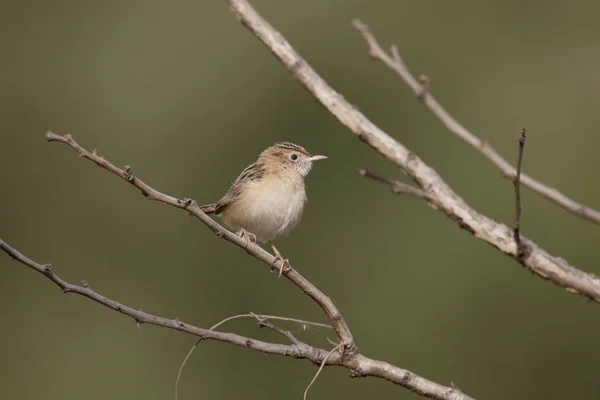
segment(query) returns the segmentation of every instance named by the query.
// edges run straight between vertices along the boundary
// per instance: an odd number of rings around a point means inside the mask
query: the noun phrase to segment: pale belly
[[[243,228],[256,235],[259,241],[269,241],[288,234],[301,218],[306,197],[304,184],[277,179],[269,185],[261,184],[247,189],[246,194],[223,212],[223,219],[226,224],[235,229]]]

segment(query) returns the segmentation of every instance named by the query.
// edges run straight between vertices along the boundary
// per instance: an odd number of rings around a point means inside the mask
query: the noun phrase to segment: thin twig
[[[470,145],[477,151],[482,154],[500,170],[505,178],[515,177],[516,171],[487,141],[481,139],[468,130],[449,114],[435,98],[429,92],[429,80],[418,79],[414,77],[400,57],[396,46],[392,46],[391,50],[392,56],[388,55],[379,44],[376,38],[370,31],[367,25],[358,20],[354,20],[353,25],[367,42],[369,56],[374,59],[380,61],[399,75],[419,99],[442,123],[449,132]],[[521,177],[522,184],[547,199],[555,203],[574,214],[584,219],[600,224],[600,211],[584,205],[568,197],[559,191],[523,173]]]
[[[526,141],[526,133],[527,131],[524,127],[520,134],[517,167],[515,175],[513,179],[513,183],[515,194],[515,218],[513,228],[513,233],[514,239],[517,245],[518,253],[518,257],[522,258],[524,252],[520,234],[520,222],[522,209],[520,187],[520,182],[522,166],[522,161],[525,143]]]
[[[182,371],[188,360],[195,349],[198,345],[203,339],[201,338],[196,341],[196,342],[190,349],[187,354],[179,368],[176,380],[175,387],[175,400],[178,400],[178,387]],[[221,325],[231,320],[243,317],[253,317],[249,314],[242,314],[238,315],[231,316],[222,320],[211,327],[208,331],[212,331]]]
[[[225,323],[234,319],[243,318],[250,318],[259,319],[259,321],[278,320],[298,323],[304,325],[333,329],[330,325],[286,317],[250,313],[246,314],[241,314],[228,317],[213,325],[208,331],[212,331]],[[178,371],[175,387],[175,399],[178,400],[178,387],[182,371],[188,360],[195,349],[203,339],[199,338],[196,342],[190,349],[186,355]],[[292,343],[299,343],[298,339],[294,337]]]
[[[420,189],[402,182],[395,180],[387,178],[377,174],[369,169],[358,169],[359,174],[365,177],[378,181],[389,184],[393,193],[396,194],[402,194],[411,195],[422,199],[426,199],[426,195],[424,191]]]
[[[521,237],[527,242],[528,256],[519,261],[517,248],[512,235],[512,229],[489,218],[468,205],[442,178],[437,172],[404,146],[373,123],[350,102],[332,88],[298,53],[287,41],[284,36],[273,27],[245,0],[226,0],[239,21],[266,46],[305,89],[357,137],[398,167],[406,174],[427,194],[427,198],[432,207],[446,215],[476,237],[489,243],[505,254],[518,261],[537,275],[566,289],[570,292],[579,294],[600,302],[600,279],[592,274],[586,273],[568,264],[565,260],[550,255],[533,242]],[[426,100],[432,97],[427,95]]]
[[[291,332],[284,330],[277,326],[271,323],[266,319],[257,314],[251,313],[251,314],[257,321],[260,327],[266,327],[283,336],[287,338],[291,343],[296,344],[301,343]]]
[[[322,361],[321,360],[320,366],[317,372],[309,384],[304,391],[303,400],[306,400],[308,391],[313,384],[316,380],[319,375],[326,364],[327,358],[341,346],[341,344],[339,344],[333,348]]]
[[[140,190],[145,197],[185,210],[209,227],[217,236],[235,244],[243,249],[256,258],[262,261],[271,267],[275,266],[279,269],[281,262],[258,245],[243,239],[220,225],[203,212],[193,199],[179,199],[155,190],[133,174],[132,169],[129,165],[122,169],[114,165],[102,157],[98,156],[96,151],[90,152],[77,143],[70,134],[62,136],[49,131],[44,135],[49,142],[60,142],[68,145],[76,151],[80,156],[93,162],[104,169],[120,177]],[[351,332],[340,312],[330,299],[297,271],[290,266],[284,269],[283,275],[313,299],[327,315],[334,329],[345,346],[346,350],[350,352],[356,351]]]
[[[276,320],[295,323],[299,324],[303,326],[312,326],[316,327],[329,329],[333,330],[334,329],[331,325],[320,323],[293,318],[261,314],[254,314],[265,320]],[[252,316],[252,313],[247,315]]]

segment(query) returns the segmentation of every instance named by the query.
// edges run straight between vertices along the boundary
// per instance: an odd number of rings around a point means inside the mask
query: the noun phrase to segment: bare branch
[[[69,135],[61,136],[49,131],[44,135],[49,142],[60,142],[68,145],[72,148],[82,157],[91,161],[125,180],[140,190],[146,197],[187,211],[209,227],[217,236],[235,244],[244,249],[250,254],[270,266],[279,269],[280,261],[256,244],[250,243],[220,225],[204,213],[193,199],[179,199],[155,190],[133,174],[130,166],[121,169],[96,154],[96,151],[90,152],[81,146]],[[345,349],[351,352],[355,350],[352,335],[343,317],[330,299],[294,269],[285,267],[283,274],[293,283],[308,295],[321,307],[328,317],[340,339],[345,345]]]
[[[247,314],[241,314],[228,317],[220,321],[211,327],[208,331],[212,331],[225,323],[234,319],[243,318],[252,318],[260,320],[258,321],[278,320],[298,323],[304,325],[333,329],[334,328],[329,325],[287,317],[283,317],[268,315],[264,315],[252,313]],[[178,400],[178,389],[182,371],[194,350],[203,339],[201,337],[190,349],[186,355],[178,371],[175,386],[175,399]],[[299,343],[298,339],[292,336],[293,340],[290,341],[293,343]]]
[[[574,293],[581,294],[600,303],[600,279],[594,275],[583,272],[569,265],[566,261],[550,255],[534,243],[523,237],[523,242],[527,249],[527,254],[519,260],[517,256],[517,247],[512,235],[511,229],[481,214],[471,207],[457,194],[449,186],[434,169],[425,163],[414,153],[409,150],[374,124],[354,106],[332,88],[293,48],[281,34],[256,12],[246,0],[226,0],[239,21],[246,27],[282,62],[285,67],[320,103],[355,135],[397,166],[420,186],[426,195],[428,202],[475,236],[491,244],[499,250],[515,259],[538,275]],[[427,93],[425,97],[426,102],[431,96]]]
[[[400,57],[396,46],[392,46],[391,52],[392,56],[388,55],[382,48],[374,36],[370,31],[367,25],[356,19],[353,24],[367,42],[369,57],[380,61],[399,75],[414,93],[436,117],[440,120],[447,130],[482,154],[500,170],[505,178],[512,179],[517,171],[497,152],[490,146],[488,142],[477,137],[454,119],[428,91],[429,79],[415,79]],[[574,214],[584,219],[600,224],[600,211],[586,206],[571,199],[559,191],[523,173],[521,177],[522,184],[547,199],[555,203]]]
[[[513,183],[515,192],[515,220],[513,226],[513,233],[514,239],[517,244],[518,254],[519,259],[523,257],[525,249],[523,247],[520,235],[520,221],[522,209],[520,187],[520,180],[521,176],[522,162],[527,130],[524,128],[521,133],[519,140],[519,146],[517,166],[516,173],[513,179]]]
[[[443,386],[419,376],[411,372],[381,361],[372,360],[361,355],[353,340],[349,329],[341,315],[331,300],[290,266],[289,270],[284,270],[284,275],[318,303],[328,316],[336,332],[340,338],[339,344],[343,345],[342,354],[338,357],[334,356],[328,359],[324,350],[314,348],[304,344],[278,345],[262,342],[261,348],[271,349],[267,353],[286,355],[301,358],[307,358],[311,355],[318,354],[320,362],[326,362],[331,365],[341,365],[351,369],[360,376],[376,376],[400,385],[414,392],[435,399],[462,399],[466,400],[471,398],[461,393],[459,397],[454,396],[454,389]],[[276,259],[256,244],[247,242],[221,226],[201,211],[196,202],[190,199],[181,200],[157,191],[133,175],[131,167],[127,166],[122,170],[95,153],[90,153],[73,140],[70,135],[60,136],[48,131],[45,138],[49,141],[58,141],[69,145],[82,157],[88,159],[125,180],[142,191],[147,198],[156,200],[185,210],[199,219],[217,235],[245,249],[250,254],[272,267]],[[203,334],[199,335],[202,339],[214,339],[209,334],[219,333],[202,329]],[[295,348],[303,347],[305,356],[296,353]],[[73,285],[73,289],[82,289]],[[176,329],[182,330],[176,323]],[[453,394],[448,398],[447,393]],[[141,322],[148,321],[136,319]],[[272,348],[272,346],[285,346]],[[252,340],[252,344],[257,341]]]
[[[389,184],[393,194],[402,194],[411,195],[423,199],[426,197],[425,193],[420,189],[396,180],[393,180],[382,176],[375,173],[369,169],[358,169],[359,174],[365,177],[381,182]]]
[[[469,400],[473,398],[456,391],[454,387],[447,387],[428,380],[409,371],[392,365],[388,363],[368,358],[357,352],[351,353],[346,351],[335,353],[311,346],[299,341],[290,345],[266,342],[235,334],[216,331],[214,329],[223,323],[240,316],[230,317],[218,323],[208,330],[191,325],[177,319],[168,319],[137,310],[106,297],[92,290],[85,281],[81,286],[68,283],[62,279],[53,272],[50,264],[40,264],[28,258],[0,239],[0,248],[12,258],[42,274],[57,285],[65,293],[77,293],[111,309],[133,318],[137,324],[146,323],[188,333],[198,337],[202,340],[208,339],[226,342],[266,353],[311,360],[313,364],[342,366],[353,371],[353,376],[372,376],[384,379],[404,387],[414,392],[434,399],[447,400]],[[339,342],[335,348],[345,347],[345,343]],[[193,347],[188,354],[187,359],[192,351]],[[257,316],[250,314],[253,318]]]
[[[0,239],[0,248],[14,259],[42,274],[57,285],[65,293],[75,293],[81,295],[122,314],[130,317],[140,324],[145,323],[188,333],[201,338],[226,342],[266,353],[309,359],[314,362],[321,360],[327,355],[328,351],[310,346],[301,342],[289,345],[265,342],[236,334],[204,329],[184,322],[178,319],[169,319],[137,310],[102,295],[92,290],[85,282],[81,287],[67,282],[54,273],[50,264],[40,264],[30,259],[19,252]],[[340,357],[331,360],[331,364],[341,365]]]
[[[260,327],[266,327],[281,335],[285,337],[292,343],[296,344],[301,343],[290,331],[286,331],[275,325],[269,322],[265,319],[258,315],[251,313],[251,314],[257,321]]]

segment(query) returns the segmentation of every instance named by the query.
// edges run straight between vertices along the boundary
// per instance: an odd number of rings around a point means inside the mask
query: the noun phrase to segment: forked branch
[[[273,27],[245,0],[226,0],[239,21],[253,33],[282,63],[285,67],[311,94],[318,101],[356,136],[398,167],[414,181],[424,192],[427,200],[434,208],[444,213],[458,224],[476,237],[489,243],[502,252],[515,259],[536,274],[572,292],[577,293],[600,302],[600,278],[577,269],[561,259],[550,255],[533,242],[523,237],[522,241],[528,250],[526,255],[519,260],[517,246],[510,228],[491,219],[472,208],[449,186],[435,170],[424,162],[415,154],[378,127],[334,89],[301,57],[283,36]],[[431,98],[427,93],[424,98]]]
[[[184,322],[178,319],[170,319],[154,315],[128,306],[106,297],[95,291],[85,282],[80,285],[71,284],[59,277],[53,270],[51,264],[40,264],[30,259],[0,239],[0,248],[14,259],[40,273],[53,282],[65,293],[75,293],[88,298],[104,306],[134,319],[137,324],[150,324],[188,333],[203,339],[215,340],[225,342],[270,354],[274,354],[309,359],[315,362],[325,359],[329,351],[313,347],[301,342],[289,344],[282,344],[265,342],[236,334],[200,328]],[[334,354],[328,358],[330,364],[341,364],[341,354]]]
[[[221,340],[273,354],[277,354],[298,358],[307,358],[319,365],[336,365],[346,367],[352,371],[352,376],[372,376],[384,379],[404,387],[416,393],[433,399],[450,400],[466,400],[473,399],[456,388],[441,385],[408,371],[385,362],[371,359],[360,354],[349,329],[341,314],[329,298],[291,267],[282,272],[288,279],[312,298],[326,313],[339,339],[331,351],[313,347],[298,340],[292,335],[269,323],[269,317],[256,316],[259,322],[287,338],[293,344],[285,345],[258,341],[238,335],[195,327],[177,320],[170,320],[132,309],[98,294],[86,286],[71,285],[59,278],[50,270],[28,259],[1,241],[0,247],[16,259],[42,273],[66,291],[81,294],[115,310],[134,318],[139,322],[163,326],[193,334],[203,339]],[[72,148],[82,157],[111,172],[137,188],[148,198],[188,211],[206,225],[218,236],[243,248],[250,254],[270,266],[274,266],[275,258],[255,243],[248,243],[210,218],[190,199],[179,199],[156,190],[134,175],[130,166],[121,169],[98,155],[96,151],[90,152],[77,143],[70,135],[62,136],[47,131],[45,139],[66,144]]]
[[[448,113],[436,99],[431,95],[429,85],[429,78],[422,76],[418,80],[413,76],[401,58],[395,45],[391,47],[391,56],[380,46],[377,40],[366,25],[359,20],[354,20],[353,25],[367,41],[369,56],[374,59],[380,61],[396,73],[409,87],[421,102],[440,120],[447,130],[482,154],[500,170],[505,178],[512,179],[516,174],[516,169],[507,161],[486,141],[479,138],[469,131]],[[525,174],[521,174],[521,183],[543,197],[555,203],[574,214],[584,219],[600,224],[600,211],[577,202],[555,189]]]
[[[203,212],[194,200],[188,198],[179,199],[155,190],[133,174],[131,166],[127,165],[122,169],[116,166],[97,154],[95,149],[92,153],[81,146],[69,135],[61,136],[49,131],[44,135],[49,142],[60,142],[68,145],[76,151],[80,156],[93,162],[104,169],[120,177],[140,190],[145,197],[188,211],[192,215],[196,217],[213,231],[216,236],[231,242],[244,249],[250,254],[270,266],[279,268],[281,262],[258,245],[245,240],[220,225]],[[327,315],[339,338],[349,351],[353,351],[354,343],[349,329],[343,317],[331,300],[298,272],[290,266],[290,268],[284,268],[283,274],[317,303]]]

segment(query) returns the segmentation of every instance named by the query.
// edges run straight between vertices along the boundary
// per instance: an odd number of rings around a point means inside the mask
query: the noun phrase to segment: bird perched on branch
[[[223,197],[215,204],[204,205],[201,208],[204,213],[219,215],[228,227],[238,230],[237,235],[249,241],[269,242],[274,252],[277,261],[281,261],[279,277],[290,261],[284,258],[272,242],[276,238],[286,235],[296,226],[302,216],[304,204],[307,199],[305,188],[304,179],[311,169],[314,161],[328,158],[321,155],[311,156],[303,147],[289,142],[279,142],[269,147],[260,154],[257,160],[242,172]]]

